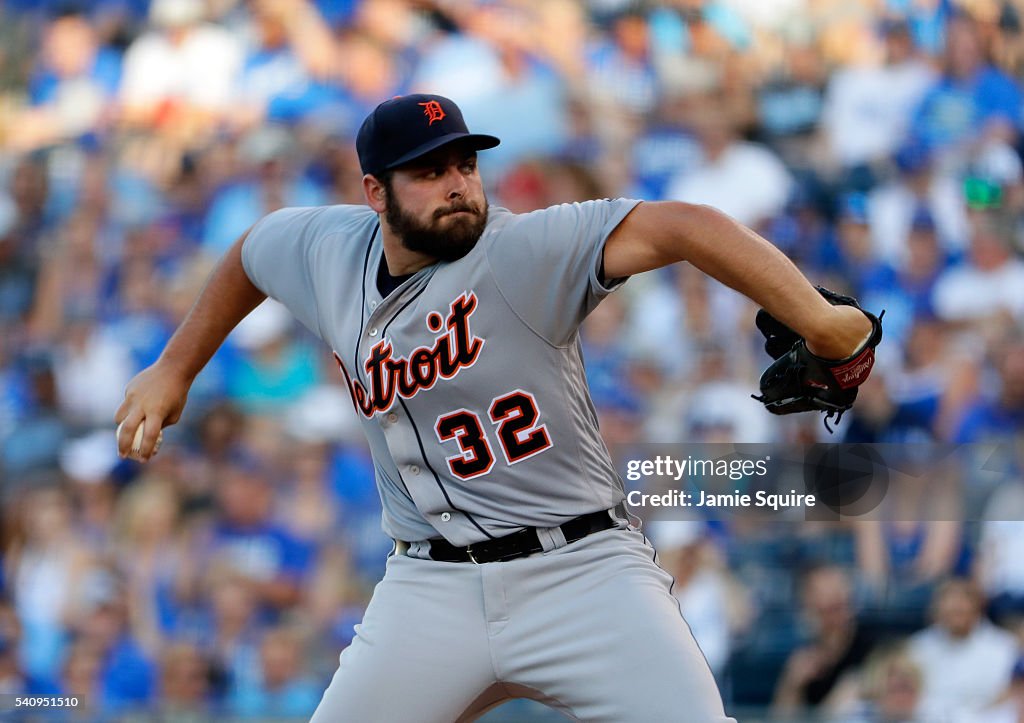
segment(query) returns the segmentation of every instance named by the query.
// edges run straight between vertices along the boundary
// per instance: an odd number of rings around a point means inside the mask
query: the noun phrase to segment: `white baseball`
[[[145,422],[143,421],[138,425],[130,450],[129,457],[138,460],[141,452],[141,447],[145,432]],[[153,456],[158,452],[162,443],[163,433],[161,429],[158,435],[153,451]],[[123,422],[117,426],[116,439],[119,440],[121,431],[124,423]]]

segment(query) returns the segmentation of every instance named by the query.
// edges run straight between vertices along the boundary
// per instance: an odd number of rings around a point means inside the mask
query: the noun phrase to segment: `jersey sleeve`
[[[533,331],[554,345],[564,345],[572,338],[579,325],[601,300],[626,280],[618,279],[607,282],[601,278],[604,245],[609,235],[640,201],[628,199],[615,199],[563,204],[513,218],[488,246],[488,258],[496,284],[508,304]]]
[[[253,284],[270,297],[284,304],[300,322],[317,335],[321,336],[312,270],[317,239],[313,229],[314,221],[322,209],[316,208],[285,208],[267,215],[253,226],[243,243],[241,256],[244,270]]]

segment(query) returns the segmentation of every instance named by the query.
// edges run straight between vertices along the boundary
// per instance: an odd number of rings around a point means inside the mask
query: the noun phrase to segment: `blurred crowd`
[[[1024,713],[1024,500],[1024,170],[1024,2],[1017,0],[118,0],[8,0],[0,3],[0,692],[80,694],[97,720],[134,710],[160,710],[170,720],[213,715],[308,717],[353,633],[392,542],[381,533],[372,465],[332,358],[280,307],[268,302],[242,323],[195,383],[185,417],[146,467],[116,457],[112,419],[130,377],[157,357],[220,254],[261,215],[284,206],[363,202],[353,134],[375,104],[400,93],[429,90],[457,100],[473,130],[502,137],[501,146],[480,156],[491,203],[521,212],[561,202],[622,196],[713,204],[774,241],[815,282],[858,297],[867,308],[887,311],[878,366],[832,437],[814,415],[774,419],[749,397],[765,364],[750,302],[684,264],[639,276],[597,308],[582,330],[588,375],[604,434],[613,450],[681,440],[759,442],[1001,443],[1007,450],[976,484],[977,525],[950,514],[890,523],[663,523],[654,526],[688,618],[730,705],[853,721],[940,720],[1017,721]]]

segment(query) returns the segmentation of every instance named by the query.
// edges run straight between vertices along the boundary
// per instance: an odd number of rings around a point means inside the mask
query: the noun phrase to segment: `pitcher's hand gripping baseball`
[[[770,412],[781,415],[807,411],[821,411],[825,413],[825,425],[831,431],[828,422],[834,415],[837,423],[844,412],[851,408],[857,396],[858,387],[867,379],[874,364],[874,351],[882,337],[881,317],[863,310],[855,298],[839,294],[822,287],[816,288],[833,306],[848,305],[861,310],[871,322],[873,328],[867,339],[852,354],[842,359],[825,359],[811,352],[803,338],[764,309],[758,310],[755,323],[765,338],[765,350],[775,360],[760,377],[760,395],[753,397],[763,403]]]
[[[158,451],[162,437],[162,429],[177,422],[185,405],[191,382],[169,366],[158,362],[136,375],[127,386],[124,401],[116,412],[118,453],[123,457],[128,457],[141,461],[147,461]]]

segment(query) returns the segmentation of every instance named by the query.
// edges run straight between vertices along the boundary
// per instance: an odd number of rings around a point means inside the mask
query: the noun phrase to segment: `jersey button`
[[[392,424],[397,422],[398,420],[398,416],[396,413],[392,412],[387,415],[387,421]]]
[[[409,472],[414,476],[419,474],[420,473],[420,469],[419,467],[415,465],[411,465],[409,468]]]
[[[440,515],[441,521],[446,522],[450,521],[451,519],[451,515],[449,512],[445,512]]]
[[[377,302],[374,300],[372,300],[371,299],[370,304],[371,309],[375,309],[377,306]]]
[[[368,332],[369,336],[374,337],[377,335],[378,331],[376,327],[372,327]]]

